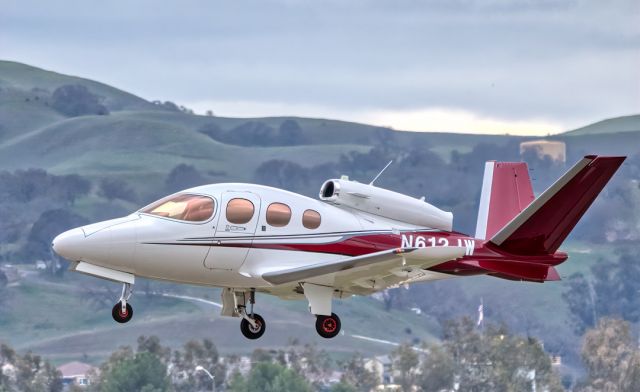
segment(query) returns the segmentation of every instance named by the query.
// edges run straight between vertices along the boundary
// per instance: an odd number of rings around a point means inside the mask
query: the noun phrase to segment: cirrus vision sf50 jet
[[[578,221],[625,159],[621,157],[586,156],[535,199],[525,163],[486,162],[475,236],[452,231],[452,214],[419,199],[345,178],[328,180],[322,186],[317,200],[283,190],[257,185],[234,183],[206,185],[185,190],[162,199],[128,216],[72,229],[57,236],[52,243],[55,252],[71,261],[71,270],[123,283],[122,295],[111,313],[116,322],[125,323],[134,315],[130,302],[135,276],[222,288],[222,315],[241,318],[241,332],[249,339],[259,338],[265,331],[266,321],[254,311],[256,292],[274,295],[284,299],[307,299],[311,313],[316,316],[316,330],[321,337],[330,338],[340,333],[340,318],[332,312],[332,299],[355,295],[368,295],[396,285],[483,274],[510,280],[540,282],[560,280],[555,266],[567,260],[568,254],[557,250]]]

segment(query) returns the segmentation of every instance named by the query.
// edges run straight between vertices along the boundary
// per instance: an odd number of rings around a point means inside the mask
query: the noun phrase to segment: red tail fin
[[[534,196],[528,172],[527,164],[523,162],[502,162],[486,161],[475,237],[482,239],[490,238],[502,228],[534,200]]]
[[[600,192],[622,163],[626,157],[608,157],[586,156],[567,172],[491,238],[491,242],[514,254],[528,254],[532,255],[553,254],[559,247]]]

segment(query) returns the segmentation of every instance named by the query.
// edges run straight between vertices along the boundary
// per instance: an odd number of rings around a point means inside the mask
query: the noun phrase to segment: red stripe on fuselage
[[[350,256],[358,256],[405,246],[410,247],[449,246],[469,246],[467,253],[461,259],[449,261],[430,268],[432,271],[465,276],[483,274],[494,272],[480,267],[481,264],[496,265],[491,263],[508,263],[512,262],[531,263],[552,266],[562,263],[568,256],[560,251],[553,255],[533,256],[514,255],[507,253],[490,243],[456,232],[424,231],[426,232],[406,232],[398,234],[374,234],[354,235],[340,241],[325,243],[292,243],[288,242],[276,243],[260,243],[259,237],[254,238],[253,244],[241,243],[236,244],[230,243],[222,244],[218,246],[237,247],[242,247],[322,253]],[[517,273],[517,267],[511,265],[511,269],[515,268]],[[481,263],[483,260],[490,263]]]

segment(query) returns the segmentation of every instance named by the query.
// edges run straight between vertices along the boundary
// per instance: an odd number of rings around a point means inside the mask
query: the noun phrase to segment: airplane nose
[[[54,238],[52,242],[52,248],[60,256],[72,261],[80,261],[82,244],[85,239],[85,235],[81,228],[76,228],[62,233]]]

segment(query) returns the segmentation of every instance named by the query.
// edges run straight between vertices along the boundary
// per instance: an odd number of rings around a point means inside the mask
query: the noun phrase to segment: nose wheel
[[[316,330],[319,335],[324,338],[332,338],[338,335],[340,331],[341,327],[341,323],[339,317],[334,313],[332,313],[331,316],[327,316],[319,315],[316,316]]]
[[[133,315],[133,311],[132,307],[128,302],[132,294],[132,285],[129,283],[124,283],[120,300],[116,303],[112,309],[112,316],[115,321],[119,323],[126,323],[131,320]]]
[[[242,333],[246,338],[254,340],[260,338],[264,334],[265,330],[265,321],[259,314],[253,314],[248,316],[252,321],[253,323],[244,318],[241,321],[240,329]]]
[[[126,323],[132,318],[133,314],[133,310],[130,304],[126,303],[124,311],[123,311],[121,303],[116,303],[112,310],[112,316],[115,321],[119,323]]]
[[[253,340],[260,338],[264,333],[266,328],[266,324],[263,318],[258,314],[253,312],[255,301],[255,289],[252,288],[249,292],[249,299],[248,297],[249,309],[247,313],[245,292],[238,292],[234,293],[235,309],[235,313],[241,317],[242,317],[240,328],[243,335],[247,338]]]

